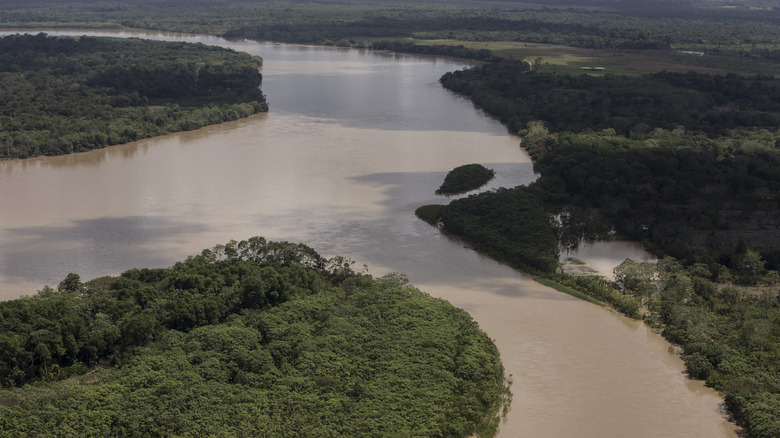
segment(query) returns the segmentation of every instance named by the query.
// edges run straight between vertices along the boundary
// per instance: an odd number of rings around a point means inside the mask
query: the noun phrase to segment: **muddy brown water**
[[[389,272],[405,273],[418,288],[467,310],[498,345],[508,374],[512,374],[514,401],[501,426],[501,437],[735,437],[734,426],[726,421],[718,394],[686,378],[681,360],[669,351],[669,345],[644,325],[539,285],[528,277],[471,251],[415,218],[412,211],[422,204],[448,202],[433,194],[447,172],[460,164],[480,163],[496,170],[497,176],[486,189],[524,184],[536,179],[529,159],[505,128],[436,83],[443,73],[464,67],[463,61],[397,54],[310,47],[149,32],[114,32],[109,35],[193,41],[222,45],[264,56],[264,88],[272,112],[230,123],[70,156],[0,162],[0,299],[10,299],[34,292],[46,284],[55,286],[71,271],[85,279],[116,274],[133,267],[164,267],[213,245],[255,236],[306,243],[325,256],[346,255],[377,276]],[[627,257],[642,257],[635,247],[600,246],[594,268],[606,273]]]

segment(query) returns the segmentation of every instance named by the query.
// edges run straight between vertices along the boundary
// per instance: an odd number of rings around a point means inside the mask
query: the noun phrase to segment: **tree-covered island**
[[[221,436],[348,437],[391,436],[489,437],[495,435],[500,411],[510,395],[496,347],[466,312],[417,290],[398,274],[377,278],[352,270],[350,261],[342,257],[323,258],[306,245],[252,238],[241,242],[230,241],[165,269],[132,269],[116,277],[104,277],[84,282],[75,274],[68,275],[56,289],[46,287],[36,295],[0,303],[0,407],[0,436]]]
[[[233,120],[268,110],[265,98],[260,89],[262,58],[227,49],[197,44],[130,39],[85,37],[52,37],[40,32],[36,35],[9,35],[0,40],[0,158],[25,158],[40,155],[56,155],[78,152]]]
[[[474,163],[456,167],[446,175],[443,183],[436,191],[436,195],[449,195],[467,192],[478,188],[488,183],[495,175],[495,171],[487,168],[479,164]]]

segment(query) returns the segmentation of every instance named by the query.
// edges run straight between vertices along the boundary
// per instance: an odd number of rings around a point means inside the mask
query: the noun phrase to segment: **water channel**
[[[260,235],[269,239],[304,242],[325,256],[346,255],[375,275],[400,271],[421,289],[467,310],[499,346],[506,369],[513,379],[514,404],[501,425],[501,437],[735,437],[734,428],[722,414],[718,394],[685,377],[681,360],[669,351],[663,339],[642,324],[539,285],[526,276],[471,251],[413,217],[416,206],[448,200],[433,194],[448,170],[462,164],[482,163],[498,173],[487,189],[528,183],[536,178],[529,159],[505,128],[436,83],[443,73],[464,67],[463,61],[366,51],[297,46],[174,34],[113,32],[115,36],[195,41],[226,46],[264,57],[264,88],[272,112],[221,125],[75,155],[0,162],[0,299],[10,299],[35,292],[45,284],[55,286],[71,271],[85,279],[116,274],[133,267],[164,267],[213,245]],[[599,248],[601,271],[637,252],[634,247]],[[52,34],[81,34],[86,32],[48,32]]]

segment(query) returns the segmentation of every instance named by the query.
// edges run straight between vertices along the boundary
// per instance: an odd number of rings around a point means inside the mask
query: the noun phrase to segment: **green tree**
[[[615,267],[613,271],[617,285],[625,293],[646,297],[652,296],[658,292],[656,268],[655,264],[644,262],[636,262],[630,259],[627,259],[619,265]]]

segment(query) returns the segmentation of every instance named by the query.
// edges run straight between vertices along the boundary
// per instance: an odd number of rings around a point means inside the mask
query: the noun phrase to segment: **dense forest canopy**
[[[425,206],[417,215],[463,238],[475,248],[522,269],[546,274],[545,284],[594,297],[631,316],[644,318],[680,347],[690,375],[725,393],[728,409],[749,437],[774,438],[780,434],[780,299],[777,286],[780,282],[780,175],[775,166],[780,160],[780,82],[769,75],[747,76],[665,72],[633,76],[560,75],[531,69],[528,62],[497,60],[442,76],[444,86],[463,94],[522,136],[541,178],[528,186],[502,189],[460,199],[445,206]],[[576,277],[559,272],[557,260],[545,265],[543,255],[559,245],[577,245],[582,239],[609,238],[616,236],[642,242],[662,259],[657,266],[627,261],[616,269],[617,283],[596,277]],[[515,228],[529,231],[523,240],[510,233]]]
[[[681,125],[685,130],[701,132],[710,137],[728,135],[731,130],[741,128],[763,128],[773,130],[780,124],[780,80],[768,75],[741,77],[732,74],[722,75],[662,72],[636,76],[606,74],[602,76],[580,75],[560,75],[534,71],[526,73],[529,64],[515,61],[503,61],[445,74],[440,81],[446,88],[469,96],[488,112],[498,117],[515,132],[524,129],[529,122],[540,120],[553,132],[613,129],[620,135],[643,136],[657,128],[672,130]]]
[[[462,193],[476,189],[484,185],[495,177],[495,170],[489,169],[479,164],[473,163],[456,167],[446,175],[444,181],[440,187],[436,190],[436,194],[443,195]]]
[[[135,39],[80,37],[52,37],[40,32],[36,35],[9,35],[0,40],[0,158],[24,158],[37,155],[56,155],[93,149],[177,131],[187,130],[235,119],[268,110],[260,88],[262,59],[232,50],[198,44],[161,42]]]
[[[376,278],[352,270],[350,261],[341,257],[325,259],[305,245],[254,238],[215,247],[166,269],[133,269],[117,277],[106,277],[84,282],[72,273],[56,289],[46,288],[37,295],[0,303],[0,380],[4,386],[26,386],[0,391],[0,435],[21,432],[31,437],[49,434],[88,436],[362,436],[492,436],[498,423],[498,411],[508,394],[496,346],[465,312],[414,288],[399,274]]]
[[[780,132],[754,129],[729,132],[729,136],[712,138],[680,127],[670,131],[659,128],[621,136],[613,129],[551,132],[538,120],[520,133],[541,177],[528,186],[494,190],[456,200],[444,206],[423,206],[415,213],[424,220],[462,238],[473,248],[525,271],[546,275],[542,282],[575,295],[583,293],[659,328],[667,339],[680,346],[689,375],[723,392],[730,412],[749,437],[775,438],[780,431],[780,299],[778,292],[780,261],[779,204],[780,176],[775,165],[780,159]],[[584,238],[611,238],[616,235],[643,242],[663,258],[656,264],[626,261],[615,270],[616,283],[600,277],[567,275],[558,269],[558,247],[577,244]]]
[[[780,267],[779,199],[780,177],[773,163],[780,161],[780,82],[771,76],[741,77],[734,75],[721,76],[693,73],[661,73],[642,76],[565,76],[529,71],[526,64],[500,61],[444,75],[440,81],[448,88],[467,95],[488,112],[523,134],[525,145],[542,177],[533,187],[551,211],[570,221],[561,233],[574,241],[585,236],[605,235],[611,230],[628,239],[644,241],[658,253],[672,255],[691,263],[695,262],[731,264],[733,249],[740,241],[761,250],[773,269]]]

